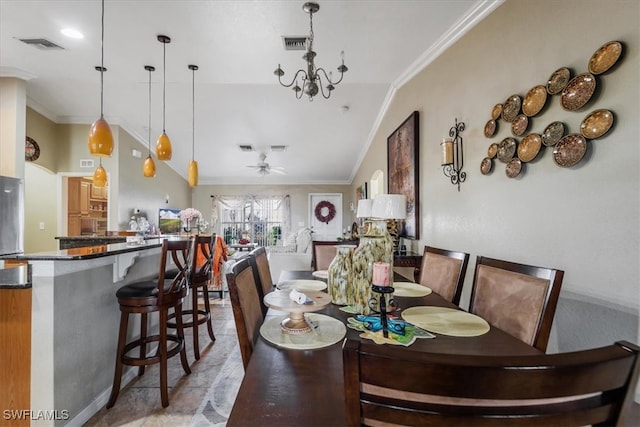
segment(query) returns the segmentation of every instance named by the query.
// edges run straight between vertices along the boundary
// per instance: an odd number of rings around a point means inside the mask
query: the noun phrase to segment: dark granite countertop
[[[31,266],[26,264],[9,268],[0,269],[0,289],[27,289],[32,287],[31,274]]]
[[[7,259],[11,259],[32,261],[57,260],[82,260],[91,259],[131,252],[158,247],[162,245],[162,239],[158,238],[144,240],[144,243],[118,243],[92,246],[37,253],[9,255],[3,258]],[[168,236],[164,238],[178,238]]]

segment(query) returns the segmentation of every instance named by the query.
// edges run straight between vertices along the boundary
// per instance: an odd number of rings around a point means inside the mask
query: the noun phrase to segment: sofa
[[[311,240],[311,229],[306,227],[287,234],[282,240],[279,245],[273,246],[267,248],[270,270],[273,282],[278,283],[280,275],[283,270],[311,270],[312,247]]]

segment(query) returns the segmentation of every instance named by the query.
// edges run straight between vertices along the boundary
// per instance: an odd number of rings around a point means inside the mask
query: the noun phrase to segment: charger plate
[[[432,290],[428,287],[417,283],[411,282],[393,282],[394,292],[394,296],[403,297],[420,297],[428,295],[432,293]]]
[[[402,311],[402,318],[406,321],[428,331],[439,334],[460,337],[470,337],[482,335],[489,331],[490,327],[488,323],[483,319],[473,314],[461,310],[443,307],[429,306],[416,306]]]
[[[288,290],[295,289],[301,292],[310,291],[321,291],[327,289],[327,283],[322,281],[316,280],[309,280],[298,279],[294,280],[286,280],[281,282],[276,285],[277,289],[282,290]]]
[[[318,326],[307,333],[301,334],[288,334],[282,331],[281,323],[287,316],[276,316],[266,319],[260,329],[260,333],[263,338],[270,343],[283,348],[298,350],[305,350],[323,348],[334,344],[343,339],[346,333],[346,326],[339,320],[326,315],[315,313],[306,313],[305,317]]]
[[[320,270],[312,272],[312,276],[317,278],[326,279],[328,278],[328,270]]]

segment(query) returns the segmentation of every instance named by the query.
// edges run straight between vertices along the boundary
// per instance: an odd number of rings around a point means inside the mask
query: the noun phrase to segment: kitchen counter
[[[63,250],[66,249],[91,246],[106,245],[117,243],[123,243],[127,241],[127,235],[99,236],[85,235],[87,236],[56,236],[55,239],[59,241],[59,249]],[[160,238],[154,235],[145,237],[146,240]],[[162,236],[165,237],[176,237],[172,235]]]
[[[54,251],[29,254],[22,254],[5,257],[8,259],[27,260],[27,261],[38,260],[78,260],[89,259],[138,251],[142,249],[161,247],[163,238],[148,238],[142,243],[126,243],[126,237],[118,236],[108,237],[104,236],[100,237],[82,236],[80,237],[56,237],[56,239],[77,239],[85,241],[87,245],[80,247],[75,247]],[[167,236],[164,238],[175,238],[175,236]],[[101,243],[97,242],[104,241]]]

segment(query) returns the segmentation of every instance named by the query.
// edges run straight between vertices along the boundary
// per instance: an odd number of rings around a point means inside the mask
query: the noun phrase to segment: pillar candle
[[[442,165],[448,165],[453,163],[453,140],[450,138],[445,138],[441,144],[442,148]]]
[[[389,282],[390,264],[383,262],[375,262],[373,265],[373,277],[372,281],[374,285],[381,286],[388,286]]]

